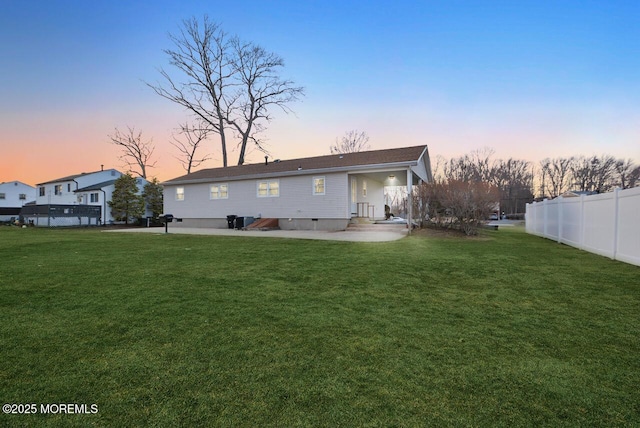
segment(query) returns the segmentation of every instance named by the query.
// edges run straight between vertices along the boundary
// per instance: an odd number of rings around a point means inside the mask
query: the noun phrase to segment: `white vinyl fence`
[[[574,197],[563,197],[526,204],[526,231],[530,233],[614,259],[640,266],[640,187],[623,190],[617,189],[612,192],[597,195]]]

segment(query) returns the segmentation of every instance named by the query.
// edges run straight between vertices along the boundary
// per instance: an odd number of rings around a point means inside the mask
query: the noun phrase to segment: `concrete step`
[[[366,224],[362,223],[353,224],[355,223],[350,223],[347,228],[348,231],[387,231],[391,230],[392,231],[406,228],[406,224],[398,223],[400,224],[380,224],[370,223]]]

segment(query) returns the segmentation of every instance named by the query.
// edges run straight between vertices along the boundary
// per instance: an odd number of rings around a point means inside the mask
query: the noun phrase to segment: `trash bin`
[[[236,215],[227,215],[228,228],[230,229],[234,229],[235,225],[235,221],[237,217]]]
[[[244,217],[238,216],[240,217],[236,217],[235,223],[236,227],[236,229],[242,229],[244,226]]]

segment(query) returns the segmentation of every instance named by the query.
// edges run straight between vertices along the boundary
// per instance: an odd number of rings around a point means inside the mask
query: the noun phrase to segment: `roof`
[[[45,182],[39,183],[38,182],[37,186],[53,183],[72,181],[77,178],[80,177],[84,176],[98,173],[106,171],[115,170],[113,169],[107,169],[105,170],[100,170],[87,173],[84,172],[79,174],[72,175]]]
[[[95,184],[76,190],[75,192],[80,192],[96,190],[100,190],[103,188],[114,184],[116,180],[111,180]]]
[[[161,184],[168,185],[196,182],[212,181],[280,175],[305,174],[322,170],[338,171],[351,169],[355,167],[378,166],[382,167],[389,166],[411,165],[416,164],[426,151],[427,145],[361,152],[320,156],[279,161],[279,160],[253,164],[205,169],[169,180]]]
[[[31,187],[29,188],[35,189],[34,187],[30,185],[20,181],[16,180],[8,182],[0,182],[0,186],[7,186],[12,185],[17,186],[20,184],[22,184],[24,186]]]

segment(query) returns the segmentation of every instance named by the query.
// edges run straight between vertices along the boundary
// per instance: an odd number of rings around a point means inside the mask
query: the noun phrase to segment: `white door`
[[[351,181],[351,211],[352,215],[357,215],[357,178],[352,176]]]

